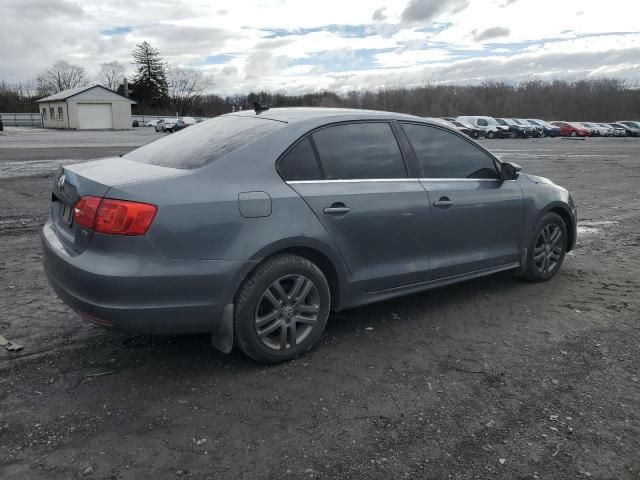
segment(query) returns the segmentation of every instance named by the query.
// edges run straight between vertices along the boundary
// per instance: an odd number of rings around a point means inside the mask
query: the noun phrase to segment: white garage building
[[[100,85],[94,85],[65,90],[37,101],[44,128],[75,129],[131,129],[132,125],[131,116],[131,105],[137,103],[132,100]]]

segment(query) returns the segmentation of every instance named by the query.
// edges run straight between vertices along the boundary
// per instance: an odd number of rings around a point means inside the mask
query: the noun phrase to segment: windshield
[[[500,124],[495,120],[496,119],[490,117],[486,117],[486,119],[485,119],[488,125],[496,126]]]
[[[225,115],[192,126],[177,133],[162,138],[128,153],[123,158],[144,163],[174,168],[189,169],[199,168],[224,156],[256,140],[264,137],[284,127],[286,123],[254,117]]]
[[[501,125],[507,125],[507,123],[504,119],[498,118],[495,120]]]

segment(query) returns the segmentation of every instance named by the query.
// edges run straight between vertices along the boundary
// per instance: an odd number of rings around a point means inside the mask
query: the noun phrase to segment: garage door
[[[102,104],[78,103],[78,115],[79,129],[112,129],[113,125],[112,108],[111,104]]]

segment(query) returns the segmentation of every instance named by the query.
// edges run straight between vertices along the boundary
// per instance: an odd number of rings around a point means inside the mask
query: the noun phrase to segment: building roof
[[[43,102],[62,101],[66,100],[74,96],[97,87],[101,88],[121,97],[127,100],[132,103],[136,103],[135,101],[103,86],[98,84],[94,84],[75,88],[62,91],[41,99],[37,100],[37,103]]]

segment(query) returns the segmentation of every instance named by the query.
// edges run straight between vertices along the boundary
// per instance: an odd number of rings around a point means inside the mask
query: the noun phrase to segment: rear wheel
[[[532,282],[538,282],[550,280],[557,272],[562,264],[566,253],[567,241],[567,228],[562,218],[557,214],[553,212],[549,212],[542,217],[538,223],[529,244],[525,267],[521,277]]]
[[[495,135],[493,131],[488,131],[490,132],[487,132],[486,136],[488,139],[492,139],[496,136]]]
[[[255,360],[262,363],[273,364],[294,359],[312,347],[319,339],[326,325],[330,309],[331,298],[328,283],[322,271],[313,263],[305,258],[296,255],[284,254],[268,259],[256,269],[241,287],[236,299],[234,322],[236,343],[241,350]]]

